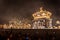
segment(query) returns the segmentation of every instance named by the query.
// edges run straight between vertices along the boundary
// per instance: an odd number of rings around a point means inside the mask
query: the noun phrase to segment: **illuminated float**
[[[48,11],[42,9],[44,8],[42,7],[41,6],[40,10],[32,14],[33,18],[34,18],[33,21],[33,26],[32,24],[33,27],[31,28],[36,29],[40,29],[45,28],[43,29],[48,28],[52,28],[52,21],[51,17],[52,13]]]

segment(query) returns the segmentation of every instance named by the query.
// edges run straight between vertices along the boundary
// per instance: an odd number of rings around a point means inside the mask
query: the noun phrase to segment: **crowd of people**
[[[56,32],[56,33],[53,32],[51,31],[50,33],[49,31],[45,32],[44,31],[38,31],[38,33],[36,33],[37,31],[36,31],[35,32],[33,31],[33,33],[31,33],[32,31],[28,33],[29,30],[27,30],[27,32],[25,32],[24,30],[21,30],[21,31],[18,30],[18,31],[16,32],[16,30],[15,31],[7,31],[5,30],[5,31],[0,31],[0,40],[57,40],[60,39],[60,38],[59,38],[60,36],[59,36],[60,34]],[[51,33],[53,33],[51,34]],[[57,33],[57,34],[56,34]],[[59,35],[58,35],[59,34]]]

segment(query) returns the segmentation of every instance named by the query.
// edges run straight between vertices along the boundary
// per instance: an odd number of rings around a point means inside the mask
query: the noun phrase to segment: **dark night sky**
[[[60,0],[27,0],[29,1],[25,0],[0,0],[0,23],[7,22],[9,20],[15,18],[13,17],[18,17],[22,16],[23,17],[31,20],[32,19],[32,15],[35,11],[40,10],[38,9],[42,6],[45,7],[43,8],[52,12],[54,16],[59,17],[60,17]]]

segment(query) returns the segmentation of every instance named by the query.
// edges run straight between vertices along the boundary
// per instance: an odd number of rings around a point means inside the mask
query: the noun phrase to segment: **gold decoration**
[[[43,8],[41,6],[40,11],[36,12],[33,14],[32,15],[34,18],[34,20],[41,18],[45,18],[50,19],[51,15],[52,15],[51,12],[41,9]]]

